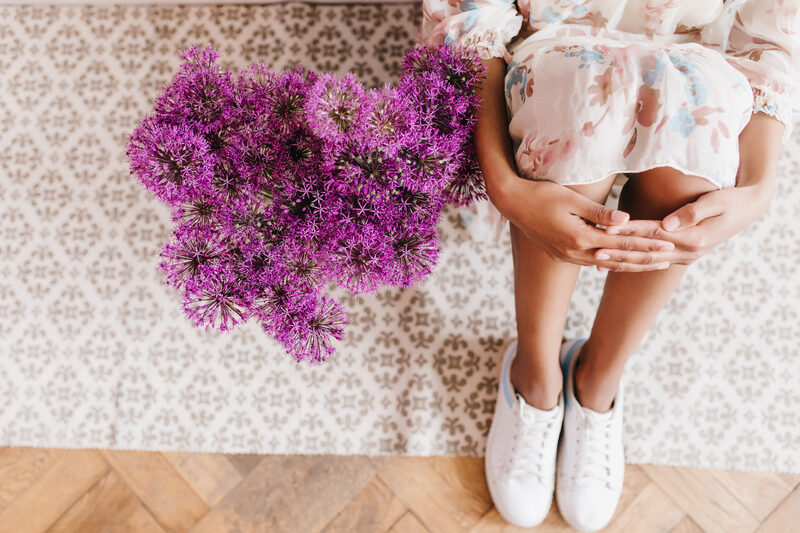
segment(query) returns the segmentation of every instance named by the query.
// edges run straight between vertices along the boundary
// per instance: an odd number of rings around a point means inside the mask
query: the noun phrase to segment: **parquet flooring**
[[[260,532],[271,533],[472,533],[511,532],[518,529],[504,521],[492,504],[483,474],[483,458],[457,457],[421,457],[278,455],[233,455],[171,452],[167,453],[87,449],[75,450],[13,447],[0,449],[0,533],[106,533]],[[603,532],[725,532],[800,532],[800,475],[670,467],[644,464],[626,466],[625,489],[612,521]],[[560,532],[573,531],[561,520],[555,500],[544,523],[523,531]]]

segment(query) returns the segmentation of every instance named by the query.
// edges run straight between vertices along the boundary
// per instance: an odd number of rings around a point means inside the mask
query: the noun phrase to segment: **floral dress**
[[[518,174],[529,179],[544,179],[567,185],[597,182],[614,173],[635,173],[659,166],[670,166],[682,172],[703,177],[719,188],[735,186],[739,161],[738,136],[756,111],[772,115],[785,124],[784,141],[791,135],[793,107],[800,102],[800,0],[547,0],[423,0],[423,18],[416,41],[431,46],[449,42],[475,49],[481,58],[503,57],[507,64],[504,85],[509,128]],[[507,222],[490,201],[482,201],[460,211],[474,240],[497,242]]]

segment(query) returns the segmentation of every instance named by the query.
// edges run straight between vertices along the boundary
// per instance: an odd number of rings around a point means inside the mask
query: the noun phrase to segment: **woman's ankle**
[[[562,390],[563,378],[560,370],[557,366],[550,371],[544,370],[534,371],[526,369],[524,364],[517,365],[522,362],[517,356],[512,362],[510,370],[510,379],[515,390],[520,393],[528,404],[543,410],[551,410],[558,402],[559,394]]]
[[[611,407],[617,391],[618,381],[610,372],[593,369],[585,363],[587,359],[579,357],[585,344],[575,353],[576,360],[573,372],[573,392],[579,404],[583,407],[599,412],[607,412]]]

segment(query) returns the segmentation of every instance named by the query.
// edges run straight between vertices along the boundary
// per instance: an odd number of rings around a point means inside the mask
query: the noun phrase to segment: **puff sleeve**
[[[523,19],[513,0],[423,0],[423,16],[416,42],[432,47],[443,44],[454,44],[476,50],[482,59],[501,57],[508,63],[512,57],[505,46],[520,32]]]
[[[793,125],[793,114],[800,100],[800,0],[727,0],[725,8],[733,11],[725,51],[726,59],[748,79],[753,90],[754,100],[753,112],[763,112],[775,117],[786,125],[784,140],[790,136]]]

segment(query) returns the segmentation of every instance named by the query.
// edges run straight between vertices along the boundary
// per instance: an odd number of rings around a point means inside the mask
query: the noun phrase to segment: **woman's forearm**
[[[759,112],[753,114],[749,122],[742,131],[739,137],[740,151],[740,161],[736,187],[752,187],[765,202],[769,203],[774,191],[778,159],[780,155],[784,124],[775,118],[764,113]]]
[[[490,200],[502,211],[504,191],[510,180],[517,177],[516,165],[513,155],[512,143],[508,131],[508,124],[503,83],[506,69],[506,62],[500,57],[481,61],[486,67],[486,74],[480,89],[481,103],[474,136],[477,158],[481,168]]]

